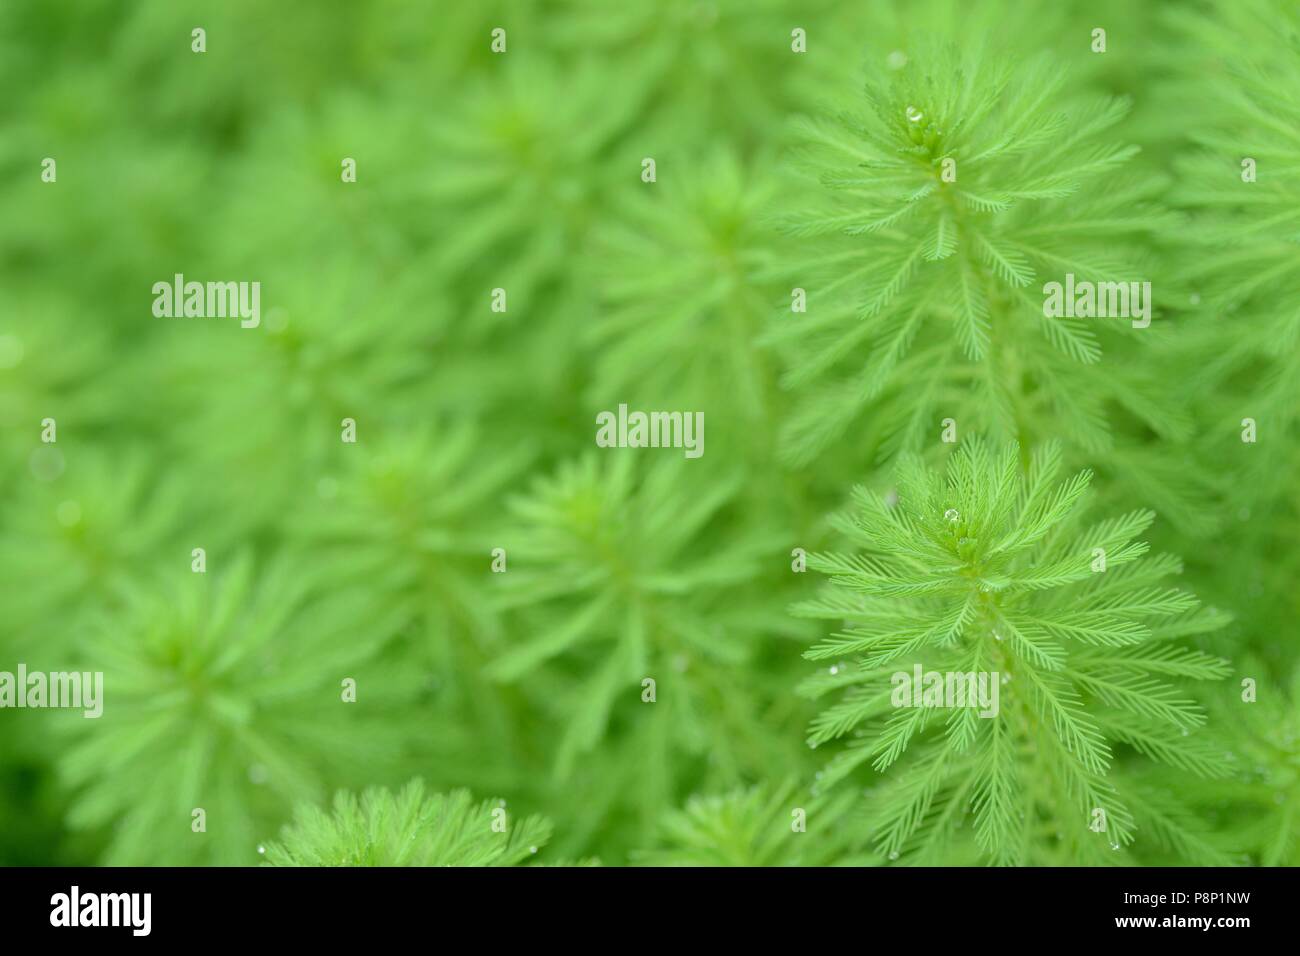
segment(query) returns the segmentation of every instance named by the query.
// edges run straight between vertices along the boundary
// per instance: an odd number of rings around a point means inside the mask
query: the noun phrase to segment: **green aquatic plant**
[[[372,595],[334,591],[305,582],[290,558],[257,569],[248,557],[212,554],[207,572],[193,573],[187,560],[149,587],[143,579],[126,587],[121,607],[102,616],[83,642],[83,669],[103,674],[103,714],[93,720],[71,715],[64,721],[59,776],[75,794],[68,819],[76,829],[107,829],[106,863],[248,864],[253,858],[258,833],[284,816],[294,803],[317,798],[330,784],[392,772],[404,745],[414,738],[413,727],[401,718],[403,698],[414,694],[410,678],[383,657],[396,627],[392,612],[376,605]]]
[[[104,675],[104,711],[0,706],[0,864],[537,863],[598,859],[613,865],[1291,864],[1295,857],[1293,726],[1297,588],[1296,238],[1297,10],[1288,0],[1066,0],[1033,12],[1004,0],[670,0],[649,6],[583,0],[422,4],[228,4],[206,11],[92,0],[56,4],[0,3],[0,539],[0,675],[67,668]],[[260,321],[157,314],[151,290],[179,275],[196,282],[260,282]],[[608,446],[593,418],[621,407],[703,416],[702,451]],[[929,672],[1000,675],[980,709],[924,707]],[[1126,314],[1055,314],[1069,283],[1138,283]],[[894,706],[894,676],[921,665],[922,707]],[[549,842],[514,806],[551,821]],[[505,809],[460,791],[509,796]],[[846,516],[826,519],[861,484]]]
[[[808,739],[813,746],[847,735],[853,739],[826,767],[823,788],[868,765],[888,780],[869,799],[876,844],[892,858],[940,847],[968,820],[987,859],[1001,863],[1043,863],[1062,842],[1085,859],[1132,844],[1140,833],[1114,768],[1122,749],[1211,777],[1228,769],[1193,733],[1207,723],[1204,711],[1180,683],[1225,677],[1226,661],[1186,645],[1186,638],[1213,632],[1225,623],[1224,616],[1199,608],[1192,594],[1165,581],[1180,568],[1177,558],[1151,554],[1139,538],[1154,516],[1141,511],[1086,525],[1081,502],[1092,475],[1084,471],[1061,482],[1060,449],[1048,445],[1032,457],[1026,470],[1015,445],[997,454],[979,442],[955,450],[943,474],[907,458],[899,468],[897,490],[883,496],[860,488],[840,525],[857,549],[809,555],[809,566],[831,577],[822,597],[796,605],[799,614],[841,621],[840,629],[810,648],[807,658],[837,662],[804,685],[814,696],[839,696],[813,721]]]
[[[421,780],[414,780],[398,792],[373,788],[360,793],[338,792],[329,811],[310,805],[298,806],[292,824],[285,827],[279,839],[261,848],[268,866],[510,866],[530,862],[550,836],[550,825],[535,815],[511,822],[503,800],[474,801],[468,791],[428,794]]]
[[[636,855],[635,862],[647,866],[728,866],[747,867],[843,865],[876,863],[875,855],[860,849],[865,833],[849,819],[856,795],[844,790],[833,796],[802,795],[792,782],[774,786],[756,786],[719,795],[695,795],[681,808],[667,812],[658,829],[653,847]]]
[[[1125,98],[1086,98],[1069,91],[1065,74],[1045,56],[1014,65],[985,51],[943,46],[919,52],[891,75],[871,75],[860,102],[802,122],[798,168],[820,188],[801,187],[785,227],[807,250],[798,260],[809,301],[807,316],[784,316],[768,338],[788,356],[784,383],[800,397],[786,428],[788,458],[805,466],[874,412],[857,434],[882,456],[932,443],[940,421],[952,417],[966,430],[1006,439],[1062,435],[1079,448],[1098,452],[1110,445],[1106,400],[1117,401],[1159,433],[1182,421],[1154,389],[1098,363],[1109,349],[1141,347],[1137,318],[1049,317],[1040,287],[1071,275],[1082,282],[1151,280],[1150,234],[1173,227],[1177,219],[1155,202],[1161,177],[1133,167],[1137,149],[1111,135],[1130,108]]]
[[[537,694],[561,677],[573,690],[562,698],[564,732],[555,751],[556,771],[562,777],[575,770],[579,757],[600,743],[616,713],[639,707],[658,685],[673,718],[667,732],[682,746],[697,753],[716,745],[718,722],[738,718],[736,707],[719,707],[722,697],[735,692],[733,670],[754,657],[761,639],[789,632],[772,600],[750,591],[771,541],[760,530],[727,534],[726,510],[740,489],[737,475],[723,472],[710,489],[683,508],[681,495],[693,462],[674,455],[643,468],[628,454],[589,455],[562,465],[553,476],[537,480],[528,495],[515,498],[516,529],[506,550],[515,563],[501,581],[500,606],[521,612],[514,631],[528,636],[505,650],[486,669],[497,681],[520,682],[550,663],[560,667],[553,678],[528,682]],[[736,600],[742,590],[752,594],[749,601]]]
[[[783,291],[775,280],[784,269],[768,221],[778,182],[742,165],[734,153],[718,151],[663,182],[656,191],[629,195],[612,219],[597,230],[591,282],[599,289],[601,310],[587,337],[597,363],[589,394],[598,407],[612,407],[620,401],[654,401],[657,407],[701,409],[707,417],[740,415],[747,426],[739,435],[742,451],[762,451],[772,441],[767,429],[777,397],[772,356],[757,343],[762,318]]]

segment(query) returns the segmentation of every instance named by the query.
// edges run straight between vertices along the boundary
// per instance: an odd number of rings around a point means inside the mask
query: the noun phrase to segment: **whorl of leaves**
[[[815,745],[844,736],[853,738],[825,769],[823,788],[867,765],[887,778],[871,805],[878,845],[893,857],[903,851],[934,849],[969,817],[986,856],[1003,864],[1039,861],[1061,841],[1089,852],[1107,844],[1116,849],[1133,841],[1137,826],[1111,771],[1118,746],[1205,776],[1222,774],[1223,764],[1193,733],[1205,723],[1205,714],[1180,682],[1225,677],[1227,662],[1184,645],[1182,639],[1216,630],[1225,617],[1199,608],[1194,596],[1165,582],[1181,569],[1177,558],[1152,554],[1138,538],[1154,517],[1144,510],[1093,523],[1084,523],[1082,501],[1092,476],[1086,471],[1060,481],[1060,449],[1049,445],[1032,457],[1025,471],[1017,446],[995,453],[982,443],[965,443],[953,454],[943,475],[908,457],[899,465],[897,490],[885,496],[858,489],[850,512],[838,523],[856,550],[809,555],[809,566],[831,577],[822,597],[796,606],[797,614],[839,621],[839,628],[807,651],[807,658],[838,662],[804,685],[812,696],[839,695],[813,722],[808,740]],[[989,675],[1001,704],[989,720],[977,706],[911,706],[895,697],[899,674],[909,679],[918,665],[926,672]],[[1089,833],[1087,825],[1098,808],[1105,812],[1105,833]]]

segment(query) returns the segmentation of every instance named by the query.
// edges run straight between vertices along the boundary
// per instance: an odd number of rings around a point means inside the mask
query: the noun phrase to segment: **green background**
[[[1115,862],[1300,862],[1300,725],[1295,702],[1297,395],[1300,336],[1300,91],[1292,4],[1263,2],[765,2],[761,0],[117,3],[7,1],[0,9],[0,645],[0,670],[104,670],[106,715],[0,710],[0,863],[252,865],[298,804],[323,804],[333,791],[424,780],[432,791],[463,787],[553,821],[550,861],[889,863],[852,821],[875,781],[866,768],[834,810],[835,836],[812,847],[764,846],[763,827],[783,829],[826,759],[804,742],[817,705],[795,691],[815,667],[800,655],[824,630],[789,613],[819,582],[791,571],[791,549],[829,547],[827,517],[858,483],[885,490],[900,449],[943,462],[939,405],[993,440],[1062,441],[1070,466],[1095,469],[1094,495],[1112,512],[1154,509],[1153,546],[1183,556],[1185,585],[1235,620],[1197,645],[1231,660],[1234,677],[1201,694],[1234,769],[1227,785],[1156,775],[1152,786],[1184,797],[1205,847],[1139,841]],[[1020,78],[1036,56],[1066,80],[1031,126],[1088,97],[1128,96],[1132,110],[1089,143],[1141,146],[1120,175],[1105,171],[1078,195],[1096,200],[1142,179],[1125,223],[1093,240],[1128,255],[1156,290],[1153,334],[1105,340],[1098,362],[1065,364],[1053,381],[1084,404],[1075,422],[1031,376],[941,350],[893,376],[873,399],[845,398],[880,344],[860,337],[821,369],[798,376],[820,312],[855,309],[872,277],[835,288],[827,263],[859,239],[789,229],[821,187],[800,163],[798,115],[861,109],[863,78],[889,78],[892,52],[937,72],[955,67],[946,42],[976,63],[1001,57]],[[704,412],[707,452],[597,450],[594,415],[617,407]],[[186,278],[262,282],[262,324],[152,316],[152,283]],[[990,355],[1053,347],[1029,321],[996,323]],[[1069,214],[1026,202],[1022,221],[1051,228]],[[956,340],[941,316],[920,333],[917,349]],[[1013,414],[997,420],[975,380],[1004,391]],[[1241,715],[1239,677],[1258,678],[1261,702]],[[944,863],[980,862],[971,845],[953,839]],[[809,313],[790,313],[793,286],[808,289]],[[1258,158],[1258,182],[1240,181],[1240,157]],[[339,701],[341,678],[357,680],[357,703]],[[1239,440],[1246,416],[1260,423],[1256,445]],[[357,183],[340,182],[341,158],[356,159]],[[207,574],[191,573],[191,549],[206,549]],[[507,53],[490,52],[492,28],[507,30]],[[491,574],[492,549],[505,548],[509,571]],[[193,807],[207,810],[207,833],[190,832]],[[42,419],[57,420],[57,443],[40,442]],[[807,53],[791,52],[793,28],[807,30]],[[206,29],[207,52],[191,52],[192,28]],[[657,680],[655,704],[641,702],[642,678]],[[356,420],[357,443],[340,441],[342,419]],[[41,182],[43,158],[57,160],[57,182]],[[1107,29],[1107,52],[1090,50],[1095,27]],[[641,181],[643,158],[656,159],[657,182]],[[799,438],[841,418],[824,442]],[[489,308],[496,287],[507,289],[507,312]]]

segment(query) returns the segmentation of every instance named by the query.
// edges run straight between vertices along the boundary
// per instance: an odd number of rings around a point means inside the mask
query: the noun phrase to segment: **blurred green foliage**
[[[1300,452],[1297,222],[1300,18],[1287,0],[892,0],[869,3],[780,0],[227,0],[184,3],[8,0],[0,9],[0,670],[103,670],[106,712],[0,709],[0,864],[256,864],[263,845],[281,862],[715,864],[1098,862],[1080,834],[1023,834],[919,813],[921,851],[894,837],[878,768],[825,761],[807,745],[830,740],[814,696],[853,682],[800,656],[835,629],[790,611],[817,591],[792,553],[845,550],[839,511],[855,484],[888,500],[903,452],[942,472],[941,420],[1030,456],[1052,441],[1071,471],[1090,468],[1097,515],[1155,514],[1143,537],[1220,626],[1187,633],[1186,661],[1229,660],[1229,677],[1189,688],[1226,777],[1203,781],[1116,731],[1099,788],[1120,780],[1131,815],[1115,863],[1300,863],[1300,742],[1295,725]],[[1064,273],[1153,282],[1152,327],[1036,315],[1041,284]],[[594,448],[595,414],[619,406],[704,412],[707,454]],[[262,322],[154,316],[151,287],[180,273],[195,281],[260,281]],[[984,800],[1028,801],[1048,827],[1086,825],[1067,779],[1016,789],[1010,773],[984,770]],[[490,812],[463,792],[507,798],[512,817],[551,836],[493,848],[470,833]],[[961,199],[933,178],[944,156],[957,158]],[[1258,682],[1258,705],[1240,701],[1244,677]],[[792,288],[806,290],[808,312],[791,312]],[[1258,421],[1258,442],[1241,441],[1242,419]]]

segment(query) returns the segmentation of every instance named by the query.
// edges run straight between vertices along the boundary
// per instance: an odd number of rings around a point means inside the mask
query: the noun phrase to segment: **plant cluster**
[[[166,5],[18,0],[0,5],[0,209],[0,670],[102,672],[105,712],[0,707],[0,862],[69,864],[508,865],[1300,864],[1300,729],[1296,727],[1300,322],[1300,15],[1288,0],[758,2],[678,0],[648,6],[581,0]],[[261,282],[261,322],[155,316],[148,290],[175,277]],[[596,418],[621,406],[703,415],[707,452],[596,445]],[[1119,314],[1045,309],[1050,286],[1149,289]],[[969,675],[978,707],[954,704],[950,675]]]

